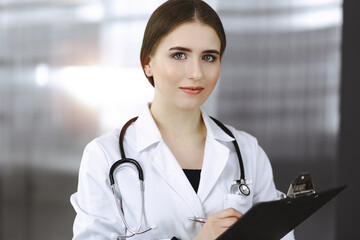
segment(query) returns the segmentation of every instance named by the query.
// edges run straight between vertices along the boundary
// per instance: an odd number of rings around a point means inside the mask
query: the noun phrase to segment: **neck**
[[[203,134],[206,129],[202,119],[200,108],[196,109],[183,109],[174,107],[169,105],[165,106],[153,102],[151,105],[150,110],[153,117],[162,135],[177,137],[184,137],[188,136],[190,137],[196,134]]]

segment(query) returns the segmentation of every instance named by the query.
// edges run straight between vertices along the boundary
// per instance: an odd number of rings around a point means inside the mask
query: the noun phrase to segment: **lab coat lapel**
[[[186,202],[194,214],[194,216],[204,216],[201,202],[198,196],[193,189],[187,178],[174,156],[164,142],[158,129],[152,117],[148,107],[141,114],[136,122],[137,130],[137,150],[140,152],[152,145],[156,143],[157,144],[154,150],[150,153],[149,158],[161,178],[163,178],[168,184],[179,196],[182,199]]]
[[[217,126],[213,120],[211,120],[203,111],[202,116],[207,129],[207,135],[204,154],[204,159],[202,169],[200,182],[199,186],[198,195],[203,203],[209,194],[216,183],[220,175],[228,161],[230,151],[228,147],[224,145],[224,141],[225,142],[233,141],[234,139],[228,135],[221,129]]]
[[[229,149],[222,143],[234,140],[223,131],[210,119],[206,113],[202,112],[202,116],[207,129],[207,136],[205,146],[204,157],[198,193],[196,194],[177,161],[162,139],[159,131],[154,121],[148,108],[139,117],[137,121],[137,150],[140,152],[155,143],[158,143],[155,149],[150,155],[150,160],[155,168],[158,172],[159,176],[163,178],[168,184],[188,205],[194,214],[194,216],[204,216],[204,211],[202,205],[216,183],[229,158]]]
[[[169,149],[163,141],[160,142],[156,149],[153,153],[151,159],[153,161],[153,165],[157,170],[159,174],[179,196],[181,198],[186,202],[191,210],[194,214],[194,216],[203,216],[204,214],[201,201],[191,185],[187,179],[187,178],[177,161]]]
[[[216,183],[228,160],[229,156],[229,149],[225,146],[215,140],[207,140],[206,143],[205,150],[204,159],[199,187],[198,194],[202,202],[204,202],[209,193]]]

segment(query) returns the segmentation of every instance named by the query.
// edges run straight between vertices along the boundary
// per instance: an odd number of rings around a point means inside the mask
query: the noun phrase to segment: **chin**
[[[192,99],[190,100],[186,100],[180,101],[177,105],[180,109],[189,110],[193,110],[200,109],[201,105],[202,106],[206,99],[204,100],[197,99],[197,100]]]

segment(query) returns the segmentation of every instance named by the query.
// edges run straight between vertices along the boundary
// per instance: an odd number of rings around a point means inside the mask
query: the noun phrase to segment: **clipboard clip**
[[[314,187],[310,173],[306,172],[304,173],[300,173],[293,181],[290,185],[290,186],[287,193],[287,197],[291,198],[295,198],[301,196],[306,196],[311,195],[316,193]]]

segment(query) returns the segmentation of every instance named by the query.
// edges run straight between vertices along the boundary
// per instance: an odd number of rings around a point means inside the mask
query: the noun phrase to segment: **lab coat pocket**
[[[233,194],[224,194],[223,205],[223,209],[229,208],[233,208],[244,214],[251,208],[253,204],[252,199],[252,194],[251,194],[248,196],[247,196],[240,194],[241,195]],[[251,190],[251,186],[248,184],[250,188]]]
[[[147,232],[141,234],[137,234],[134,236],[130,238],[126,238],[128,239],[137,240],[149,239],[147,240],[158,240],[159,238],[159,234],[158,229],[154,226],[152,227],[155,227],[151,230]]]

